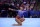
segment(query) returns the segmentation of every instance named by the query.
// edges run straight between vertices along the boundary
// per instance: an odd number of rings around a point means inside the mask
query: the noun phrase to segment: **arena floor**
[[[16,23],[15,18],[0,18],[0,27],[40,27],[40,18],[25,18],[25,21],[21,23],[24,25],[19,26],[15,26],[11,25],[15,23],[16,25],[17,23],[17,21]]]

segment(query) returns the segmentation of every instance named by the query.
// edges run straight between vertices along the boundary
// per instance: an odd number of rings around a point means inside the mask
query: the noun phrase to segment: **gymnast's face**
[[[23,7],[20,7],[20,10],[23,10]]]

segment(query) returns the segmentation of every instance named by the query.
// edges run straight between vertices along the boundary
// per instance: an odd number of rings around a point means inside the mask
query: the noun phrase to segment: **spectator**
[[[31,10],[33,10],[34,4],[31,4],[30,9]]]
[[[39,18],[39,14],[37,14],[37,18]]]
[[[11,5],[14,6],[14,2],[11,2]]]
[[[35,16],[35,12],[32,17],[33,18],[37,18],[37,16]]]
[[[24,17],[27,18],[28,18],[28,11],[27,11],[23,13]]]
[[[1,18],[1,14],[0,12],[0,16]]]
[[[7,17],[7,11],[3,10],[1,12],[1,16],[3,17]]]

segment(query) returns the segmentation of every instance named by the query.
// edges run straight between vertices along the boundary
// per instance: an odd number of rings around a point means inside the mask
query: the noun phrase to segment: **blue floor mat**
[[[18,26],[14,25],[16,26],[11,25],[15,23],[16,24],[18,23],[15,21],[15,18],[0,18],[0,27],[40,27],[40,18],[25,18],[25,21],[21,23],[23,24],[20,26],[17,25]]]

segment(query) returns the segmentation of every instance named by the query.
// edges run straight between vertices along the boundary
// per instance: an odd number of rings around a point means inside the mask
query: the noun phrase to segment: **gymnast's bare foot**
[[[11,24],[14,25],[21,25],[19,24]]]

